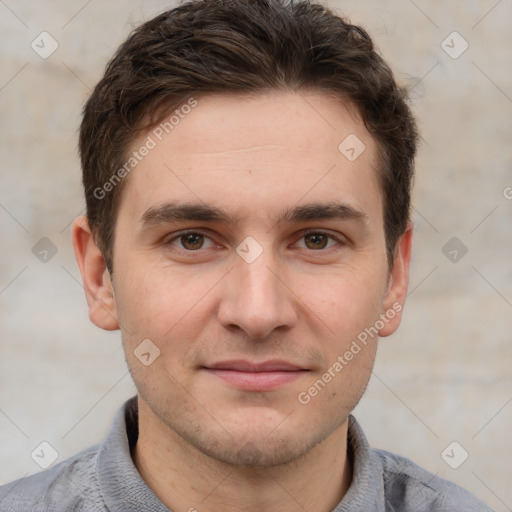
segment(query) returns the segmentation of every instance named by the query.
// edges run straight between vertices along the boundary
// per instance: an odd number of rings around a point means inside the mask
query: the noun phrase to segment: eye
[[[302,235],[302,238],[305,242],[305,248],[318,251],[319,250],[328,249],[338,244],[343,245],[343,242],[337,237],[331,234],[325,232],[319,231],[310,231]],[[328,247],[329,239],[335,242]]]
[[[210,247],[215,245],[211,240],[211,239],[204,234],[200,232],[192,231],[184,232],[177,235],[165,242],[166,244],[176,246],[189,252],[196,251],[200,249],[204,249],[205,240],[210,240],[211,244]]]
[[[189,231],[176,234],[164,242],[165,245],[169,245],[188,252],[196,252],[202,249],[212,248],[216,246],[212,239],[205,234],[199,231]],[[298,248],[308,249],[314,251],[320,251],[331,248],[337,245],[345,245],[342,239],[332,234],[326,232],[312,230],[302,234]],[[300,244],[303,241],[302,247]]]

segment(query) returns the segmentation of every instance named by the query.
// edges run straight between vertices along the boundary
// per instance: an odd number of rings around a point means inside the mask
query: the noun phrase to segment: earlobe
[[[72,224],[72,241],[76,258],[81,274],[89,311],[89,316],[92,322],[99,327],[106,330],[114,330],[119,329],[114,292],[109,273],[106,266],[105,260],[95,241],[86,216],[80,216]]]
[[[383,312],[387,320],[383,328],[379,330],[379,336],[382,337],[388,336],[397,330],[401,320],[402,311],[406,298],[408,285],[411,256],[413,227],[412,222],[409,222],[405,232],[399,239],[395,247],[393,267],[389,279],[389,283],[383,304],[384,308]]]

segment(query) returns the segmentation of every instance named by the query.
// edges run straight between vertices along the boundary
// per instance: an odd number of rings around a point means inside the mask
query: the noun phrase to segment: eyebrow
[[[223,209],[203,203],[187,203],[170,202],[149,209],[139,218],[143,228],[180,221],[216,222],[228,225],[236,225],[241,220],[241,216],[230,213]],[[281,210],[275,219],[276,223],[295,223],[303,221],[308,221],[334,219],[357,221],[364,224],[369,223],[369,217],[365,212],[345,203],[337,202],[320,203],[316,202]]]

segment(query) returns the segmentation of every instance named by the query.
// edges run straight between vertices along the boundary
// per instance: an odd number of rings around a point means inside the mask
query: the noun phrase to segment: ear
[[[381,312],[385,315],[386,321],[384,326],[378,333],[380,337],[388,336],[397,330],[401,320],[403,306],[406,298],[409,278],[409,272],[411,257],[413,227],[412,222],[408,222],[406,230],[397,242],[394,253],[394,261],[389,277],[388,286],[383,304],[384,310]]]
[[[101,252],[95,242],[88,220],[85,216],[79,216],[72,224],[72,241],[76,258],[82,277],[83,284],[86,294],[90,320],[97,326],[106,330],[114,330],[119,329],[114,292],[106,263]]]

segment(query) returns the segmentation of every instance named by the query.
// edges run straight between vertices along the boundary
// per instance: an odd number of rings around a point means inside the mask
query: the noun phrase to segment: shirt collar
[[[352,481],[350,486],[343,498],[333,512],[340,512],[373,511],[378,512],[385,511],[385,498],[383,472],[383,467],[380,458],[370,446],[362,429],[354,416],[349,415],[347,446],[347,453],[352,465]]]
[[[107,508],[111,512],[138,512],[142,510],[150,512],[169,512],[168,508],[164,505],[147,485],[138,472],[131,457],[131,448],[135,445],[138,435],[137,406],[137,397],[133,397],[125,402],[116,415],[105,440],[98,451],[97,462],[97,469],[100,489]]]
[[[142,510],[150,512],[170,512],[147,485],[138,472],[132,460],[131,451],[135,445],[138,437],[138,422],[137,397],[133,397],[125,402],[116,415],[107,437],[99,448],[97,459],[97,472],[102,495],[109,512],[138,512]],[[362,429],[354,417],[350,414],[348,428],[347,453],[352,465],[352,482],[346,494],[333,512],[385,511],[383,468],[379,457],[370,447]]]

